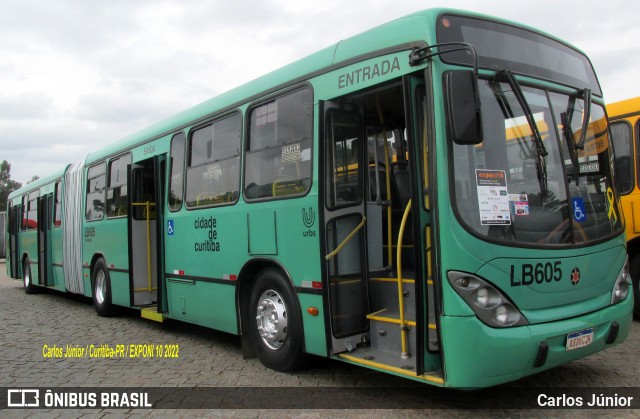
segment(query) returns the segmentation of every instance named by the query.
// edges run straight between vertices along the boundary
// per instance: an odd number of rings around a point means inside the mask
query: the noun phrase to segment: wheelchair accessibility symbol
[[[173,236],[174,234],[174,221],[172,220],[168,220],[167,227],[167,233],[169,236]]]
[[[586,210],[583,198],[578,197],[572,198],[573,216],[574,220],[578,222],[584,222],[586,219],[587,213],[586,215]]]

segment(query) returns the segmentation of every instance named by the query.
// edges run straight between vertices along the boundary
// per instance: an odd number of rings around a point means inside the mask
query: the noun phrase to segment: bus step
[[[368,347],[366,348],[357,348],[354,352],[338,354],[336,358],[346,361],[350,363],[393,372],[434,384],[444,384],[442,371],[430,371],[418,376],[415,367],[415,357],[408,359],[403,359],[396,355]]]
[[[141,311],[141,317],[147,319],[158,322],[162,323],[164,319],[162,313],[158,313],[157,310],[157,306],[153,305],[155,306],[150,306],[142,308]]]

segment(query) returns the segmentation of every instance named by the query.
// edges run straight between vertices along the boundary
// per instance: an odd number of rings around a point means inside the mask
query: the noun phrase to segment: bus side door
[[[329,302],[330,322],[332,338],[332,354],[350,350],[350,345],[358,342],[361,334],[368,332],[368,298],[365,225],[364,172],[364,153],[366,149],[365,132],[362,117],[357,113],[340,110],[326,102],[322,102],[324,137],[325,193],[324,200],[326,277]]]

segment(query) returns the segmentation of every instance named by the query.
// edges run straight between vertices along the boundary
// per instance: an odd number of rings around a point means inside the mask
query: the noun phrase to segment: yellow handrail
[[[410,355],[407,349],[407,323],[405,320],[402,283],[402,247],[403,237],[409,212],[410,212],[412,202],[409,200],[405,209],[402,219],[398,235],[397,250],[397,283],[400,317],[401,339],[402,350],[401,357],[404,359],[408,359]]]
[[[325,258],[327,261],[334,257],[346,244],[347,242],[351,240],[356,233],[364,226],[366,221],[366,218],[363,214],[362,219],[362,220],[348,236],[340,243],[335,250],[325,256]]]
[[[386,126],[384,126],[384,118],[380,104],[379,95],[376,98],[376,104],[378,115],[380,122],[383,126],[384,148],[385,170],[386,194],[387,200],[389,204],[387,207],[387,219],[388,251],[388,265],[389,267],[393,266],[392,255],[392,211],[391,206],[392,202],[391,191],[391,186],[388,144]],[[377,147],[377,139],[374,138],[374,147]]]

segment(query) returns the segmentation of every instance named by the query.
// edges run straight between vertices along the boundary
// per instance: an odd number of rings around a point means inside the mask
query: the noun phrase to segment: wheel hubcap
[[[256,319],[258,332],[263,342],[272,350],[276,350],[282,347],[287,335],[287,308],[281,296],[275,290],[266,290],[261,296],[258,302]]]
[[[97,302],[100,304],[104,303],[105,299],[105,273],[101,270],[97,272],[95,280],[95,287],[96,293],[95,297]]]

